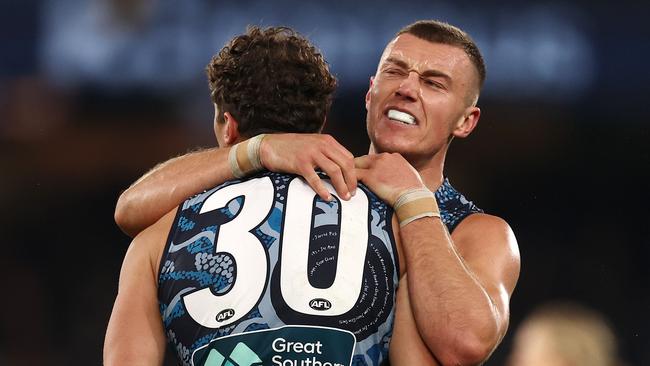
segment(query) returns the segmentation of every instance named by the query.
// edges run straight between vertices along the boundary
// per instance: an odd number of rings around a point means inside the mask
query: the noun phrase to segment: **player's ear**
[[[224,143],[228,146],[235,144],[239,140],[240,136],[238,128],[238,121],[228,112],[224,112],[224,116],[225,124],[223,131],[223,137]]]
[[[480,108],[473,106],[468,107],[463,115],[458,121],[452,133],[454,137],[464,138],[468,136],[473,130],[477,125],[481,113]]]
[[[365,97],[365,102],[366,110],[368,110],[370,101],[370,97],[371,91],[373,87],[374,83],[374,76],[371,76],[370,78],[369,87]]]

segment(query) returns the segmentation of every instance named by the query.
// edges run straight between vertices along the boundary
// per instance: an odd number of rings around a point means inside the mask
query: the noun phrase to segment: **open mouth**
[[[415,117],[407,113],[393,109],[389,109],[387,113],[387,117],[391,120],[403,123],[409,125],[415,125],[416,121],[415,122]]]

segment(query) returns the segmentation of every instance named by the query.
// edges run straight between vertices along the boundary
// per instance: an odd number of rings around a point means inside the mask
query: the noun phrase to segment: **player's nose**
[[[419,86],[419,76],[415,71],[411,71],[406,78],[402,80],[397,90],[396,91],[396,95],[412,100],[416,100]]]

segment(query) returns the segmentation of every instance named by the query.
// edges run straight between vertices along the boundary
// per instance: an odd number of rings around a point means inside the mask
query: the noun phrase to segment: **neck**
[[[448,144],[432,156],[421,157],[402,154],[407,161],[417,170],[426,186],[430,191],[435,191],[442,185],[444,177],[443,173],[444,169],[444,164],[447,150],[449,145]],[[369,154],[376,154],[376,151],[371,142],[369,150]]]
[[[444,169],[444,164],[446,152],[446,147],[444,149],[438,152],[432,157],[428,159],[420,159],[416,160],[407,158],[407,159],[419,173],[427,188],[432,191],[436,191],[442,184],[444,177],[443,173]]]

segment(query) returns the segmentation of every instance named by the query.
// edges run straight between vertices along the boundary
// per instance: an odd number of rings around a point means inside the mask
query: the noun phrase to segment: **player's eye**
[[[441,83],[433,79],[425,78],[421,78],[425,86],[432,88],[441,89],[445,88],[444,87]]]
[[[402,76],[406,74],[404,71],[398,68],[387,68],[389,69],[385,69],[384,72],[386,75],[395,76]]]

